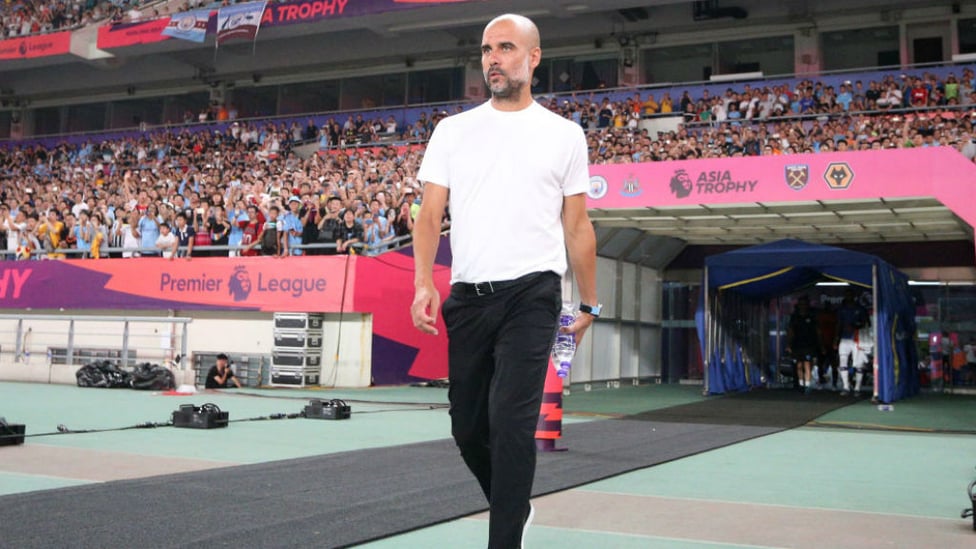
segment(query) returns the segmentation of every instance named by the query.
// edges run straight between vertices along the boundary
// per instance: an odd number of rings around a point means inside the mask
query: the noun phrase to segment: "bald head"
[[[530,83],[534,69],[538,66],[541,58],[538,29],[532,21],[522,15],[506,14],[493,19],[485,28],[482,40],[482,67],[486,82],[492,94],[492,105],[503,110],[518,110],[532,104]]]
[[[538,29],[534,22],[528,18],[517,14],[504,14],[495,18],[488,23],[485,28],[485,32],[495,25],[502,22],[508,22],[514,25],[525,41],[524,44],[527,48],[533,48],[540,47],[540,37]]]

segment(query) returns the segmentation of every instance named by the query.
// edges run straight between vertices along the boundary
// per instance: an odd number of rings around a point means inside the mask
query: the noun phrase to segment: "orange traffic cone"
[[[562,378],[558,377],[555,366],[550,359],[548,366],[544,388],[544,392],[535,437],[537,450],[546,452],[557,451],[565,451],[565,448],[556,448],[555,443],[561,436],[563,411],[562,407],[563,393],[563,385]]]

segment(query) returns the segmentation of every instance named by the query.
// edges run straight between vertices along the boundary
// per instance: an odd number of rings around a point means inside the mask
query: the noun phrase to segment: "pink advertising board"
[[[588,208],[605,210],[692,205],[748,203],[775,203],[883,198],[934,197],[971,226],[976,226],[976,166],[954,149],[946,147],[868,151],[844,153],[790,155],[590,166],[591,186],[588,196]]]

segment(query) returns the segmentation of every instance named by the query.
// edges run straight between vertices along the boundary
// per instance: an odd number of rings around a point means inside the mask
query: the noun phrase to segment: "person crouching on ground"
[[[217,356],[216,363],[208,372],[205,384],[205,389],[216,389],[227,388],[235,386],[240,389],[241,385],[230,366],[227,354],[222,353]]]

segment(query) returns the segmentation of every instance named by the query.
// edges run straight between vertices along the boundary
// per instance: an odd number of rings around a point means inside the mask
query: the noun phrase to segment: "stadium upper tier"
[[[588,90],[539,96],[539,100],[554,110],[579,122],[588,130],[601,127],[600,111],[605,102],[617,111],[631,111],[643,119],[681,115],[686,126],[727,121],[735,122],[816,117],[907,109],[955,110],[976,104],[974,64],[907,69],[902,71],[880,70],[830,74],[814,77],[771,78],[725,82],[704,82],[645,86],[604,90]],[[270,122],[290,128],[295,124],[306,126],[310,121],[319,128],[333,121],[340,125],[361,120],[377,127],[377,131],[344,139],[333,139],[329,146],[362,144],[365,137],[378,142],[423,142],[427,136],[417,124],[425,123],[437,114],[450,114],[472,106],[471,102],[448,103],[389,107],[351,111],[318,112],[272,118],[246,119],[236,117],[234,105],[200,105],[201,112],[209,112],[211,121],[200,123],[197,113],[185,113],[182,119],[158,126],[35,137],[1,143],[41,144],[49,147],[63,142],[82,143],[88,140],[110,140],[140,137],[148,132],[184,127],[192,131],[228,131],[233,122],[262,124]],[[396,130],[387,131],[394,121]]]
[[[422,190],[415,179],[424,144],[440,117],[471,105],[455,104],[269,119],[230,120],[133,131],[51,136],[0,145],[0,230],[5,230],[8,254],[19,248],[30,253],[52,252],[59,246],[100,256],[66,234],[54,244],[47,223],[61,223],[70,232],[89,222],[93,233],[102,233],[99,246],[123,245],[121,226],[147,219],[170,224],[181,211],[200,232],[211,232],[209,241],[234,246],[242,241],[223,243],[220,228],[225,220],[239,237],[247,206],[255,206],[260,219],[268,218],[273,205],[287,211],[292,196],[301,203],[302,212],[314,211],[300,243],[332,243],[335,226],[318,226],[329,214],[329,198],[338,198],[331,215],[351,209],[355,224],[364,229],[373,223],[384,231],[372,235],[372,246],[382,247],[395,238],[408,237]],[[971,67],[953,67],[895,74],[878,71],[819,79],[767,80],[706,85],[695,84],[539,97],[540,103],[587,128],[591,164],[607,164],[896,148],[953,147],[971,160],[976,156],[976,95]],[[150,249],[155,243],[142,237],[136,247]],[[222,222],[210,222],[225,208]],[[200,206],[208,213],[197,220]]]

